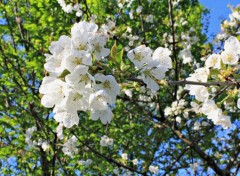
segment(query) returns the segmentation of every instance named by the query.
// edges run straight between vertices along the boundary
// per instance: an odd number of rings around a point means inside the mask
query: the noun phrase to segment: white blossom
[[[102,146],[112,146],[113,144],[113,139],[108,137],[108,136],[105,135],[101,137],[100,144]]]
[[[208,68],[212,68],[221,69],[221,58],[219,54],[214,54],[210,55],[207,59],[205,63],[205,66]]]
[[[133,165],[138,165],[139,162],[138,159],[134,159],[133,161],[132,159]]]
[[[121,155],[122,159],[127,160],[128,158],[127,154],[126,153],[122,153]]]
[[[75,66],[81,65],[85,65],[89,66],[92,65],[92,61],[91,54],[86,51],[81,50],[81,51],[76,50],[72,50],[70,54],[66,57],[63,59],[63,63],[64,67],[70,71],[70,72],[74,72],[72,71],[77,67]]]
[[[78,116],[77,111],[68,112],[66,111],[62,111],[64,112],[59,112],[54,115],[54,119],[58,122],[63,124],[63,126],[67,127],[65,128],[70,128],[74,125],[78,125],[79,121],[79,117]]]
[[[93,51],[95,56],[97,60],[99,60],[103,57],[105,57],[109,55],[110,51],[110,49],[106,48],[103,47],[106,45],[107,41],[107,37],[104,35],[96,35],[94,39],[91,42],[93,46]]]
[[[96,84],[95,87],[96,90],[101,90],[101,89],[105,90],[108,95],[109,99],[109,103],[112,104],[116,103],[115,102],[116,96],[120,94],[120,88],[115,78],[111,75],[96,74],[94,77],[96,81],[100,82],[100,84]]]
[[[91,114],[89,115],[91,115],[91,119],[95,121],[99,119],[101,120],[102,124],[106,124],[111,122],[113,115],[113,114],[110,108],[108,108],[104,110],[91,110]]]
[[[109,100],[109,96],[105,90],[100,90],[96,92],[91,94],[89,98],[89,101],[90,107],[93,111],[98,110],[106,110],[108,107]]]
[[[171,53],[171,51],[170,50],[166,48],[158,47],[154,52],[152,58],[154,61],[158,61],[160,65],[168,69],[172,68],[172,62],[170,57]]]
[[[47,141],[43,141],[45,142],[42,142],[41,146],[43,150],[43,151],[47,151],[50,147]]]
[[[53,77],[45,77],[43,80],[42,84],[39,89],[39,92],[44,95],[43,96],[41,100],[41,103],[44,107],[51,108],[55,105],[62,101],[64,98],[64,94],[65,94],[67,90],[67,86],[66,83],[59,79],[57,79]]]
[[[194,124],[193,130],[194,129],[195,130],[199,130],[201,125],[197,120]]]
[[[149,171],[155,174],[158,174],[159,170],[159,167],[157,166],[152,166],[152,165],[149,167]]]
[[[148,47],[144,46],[146,45],[143,45],[139,46],[134,49],[129,51],[127,55],[129,59],[133,62],[136,67],[140,69],[145,65],[143,64],[149,63],[149,60],[151,60],[152,50]]]
[[[73,157],[73,154],[77,154],[78,153],[77,142],[77,138],[74,136],[71,137],[71,139],[70,137],[66,143],[65,142],[62,149],[63,153],[71,157]]]

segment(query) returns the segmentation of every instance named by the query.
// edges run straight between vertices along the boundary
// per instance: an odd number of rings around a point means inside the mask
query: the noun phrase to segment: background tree
[[[204,66],[204,61],[217,49],[222,50],[225,40],[230,36],[239,36],[239,20],[235,16],[240,13],[239,8],[233,9],[234,14],[231,22],[224,22],[222,26],[224,35],[218,35],[219,45],[207,44],[207,38],[203,32],[204,25],[201,20],[208,12],[197,0],[177,1],[170,0],[158,1],[144,1],[140,0],[130,1],[81,0],[72,2],[40,0],[18,1],[1,1],[0,8],[1,21],[0,68],[1,83],[0,120],[1,124],[0,131],[1,141],[0,145],[1,167],[1,173],[7,175],[11,174],[26,175],[122,175],[168,175],[184,174],[195,175],[238,175],[240,166],[239,155],[240,150],[239,141],[239,111],[236,107],[239,85],[239,67],[223,66],[222,71],[211,67],[208,82],[189,82],[185,80],[198,68]],[[95,22],[99,27],[104,24],[103,29],[107,29],[109,41],[106,46],[112,50],[105,60],[101,61],[94,60],[93,73],[101,73],[105,75],[113,75],[121,87],[121,94],[117,96],[117,100],[113,111],[114,117],[111,122],[105,125],[99,121],[92,121],[89,112],[78,111],[79,124],[72,127],[63,129],[64,139],[59,139],[56,129],[60,125],[55,120],[53,110],[44,108],[41,104],[42,95],[38,93],[43,77],[50,74],[44,70],[45,56],[52,41],[57,41],[61,35],[70,36],[72,24],[83,20]],[[165,47],[171,50],[172,68],[166,74],[165,78],[157,81],[160,88],[157,92],[151,91],[144,81],[139,77],[140,73],[128,57],[128,51],[140,45],[146,45],[154,50],[159,47]],[[184,88],[185,83],[189,85],[195,84],[207,87],[218,107],[231,116],[232,127],[228,129],[216,125],[200,111],[201,102]],[[72,136],[76,136],[77,144],[71,147],[79,151],[72,156],[62,149]],[[71,8],[70,3],[73,8],[76,3],[82,4],[77,9]],[[69,73],[64,72],[60,78],[62,79]],[[106,146],[102,143],[110,140],[110,144]]]

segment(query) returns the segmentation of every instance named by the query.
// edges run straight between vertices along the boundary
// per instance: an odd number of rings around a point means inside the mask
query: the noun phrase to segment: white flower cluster
[[[155,91],[159,90],[159,86],[156,82],[155,80],[162,80],[165,76],[165,72],[169,70],[168,69],[172,68],[172,62],[170,56],[171,52],[169,49],[160,47],[158,48],[153,52],[150,48],[145,46],[146,45],[141,45],[132,50],[129,51],[127,55],[128,57],[134,64],[139,70],[140,68],[141,75],[144,82],[147,86],[149,88],[153,91]]]
[[[81,160],[77,163],[81,164],[79,165],[83,165],[87,167],[88,166],[92,164],[94,162],[90,159],[85,160],[87,161]]]
[[[38,130],[37,129],[34,125],[33,127],[27,129],[25,136],[25,142],[26,142],[28,147],[31,148],[35,147],[36,146],[41,146],[41,148],[45,151],[47,151],[50,147],[49,143],[47,141],[43,141],[41,137],[38,141],[34,140],[31,139],[34,132]]]
[[[149,171],[155,174],[158,174],[159,170],[159,167],[157,166],[152,166],[152,165],[149,167]]]
[[[32,137],[34,131],[37,131],[37,129],[34,125],[33,127],[27,129],[25,136],[25,142],[27,143],[28,147],[32,148],[33,147],[36,145],[36,142],[32,141],[31,137]]]
[[[209,100],[209,99],[205,101],[202,107],[202,113],[208,116],[207,117],[207,118],[212,120],[215,125],[222,125],[223,128],[226,129],[231,127],[231,124],[230,117],[223,114],[222,115],[222,110],[219,108],[217,106],[213,100]]]
[[[46,55],[46,63],[44,67],[50,74],[44,78],[40,87],[39,92],[43,95],[41,102],[44,107],[50,108],[54,107],[53,111],[55,114],[54,119],[65,127],[69,128],[79,123],[78,111],[90,111],[92,120],[96,120],[100,119],[103,124],[111,123],[110,122],[113,116],[111,108],[115,103],[116,97],[120,92],[120,88],[114,77],[111,75],[95,74],[93,77],[90,73],[90,69],[95,61],[99,61],[108,55],[110,51],[108,48],[104,48],[107,42],[107,36],[102,33],[98,30],[98,26],[94,23],[89,23],[84,21],[75,24],[71,30],[71,38],[67,36],[61,36],[59,40],[51,43],[49,49],[51,53]],[[59,126],[57,131],[59,139],[63,138],[62,131],[62,126]]]
[[[234,29],[238,29],[238,31],[234,30],[237,32],[240,32],[238,24],[239,24],[240,18],[240,6],[238,5],[234,10],[231,6],[232,13],[229,15],[230,21],[225,20],[225,22],[224,20],[221,26],[222,31],[226,32],[229,27]]]
[[[203,102],[207,99],[209,95],[207,87],[198,85],[186,85],[185,88],[186,89],[190,91],[189,94],[195,96],[196,100]],[[204,67],[202,68],[200,68],[196,69],[194,73],[190,75],[190,77],[185,80],[189,81],[202,82],[207,82],[209,73],[209,69]]]
[[[102,146],[112,146],[113,144],[113,139],[108,137],[108,136],[105,135],[101,137],[100,144]]]
[[[81,4],[75,3],[77,4],[71,5],[73,4],[65,4],[67,3],[63,0],[57,0],[59,4],[62,8],[64,12],[68,13],[72,13],[74,11],[76,12],[76,16],[80,17],[81,15],[82,17],[82,12],[81,8],[82,8]]]
[[[180,99],[182,100],[172,102],[171,107],[166,107],[164,111],[164,112],[166,116],[173,115],[177,115],[181,114],[184,110],[187,103],[186,102],[184,99]]]
[[[77,154],[78,153],[77,142],[77,138],[74,136],[71,137],[71,139],[70,137],[66,143],[65,142],[62,149],[63,153],[71,157],[73,157],[73,154]]]
[[[185,80],[191,81],[200,82],[207,82],[210,73],[210,69],[221,69],[221,63],[233,66],[238,64],[238,62],[240,54],[240,44],[237,38],[232,36],[227,39],[224,45],[224,51],[221,52],[221,54],[213,54],[208,57],[205,63],[205,67],[200,68],[196,69],[194,73],[190,75],[191,76]],[[206,115],[207,115],[208,119],[211,119],[214,123],[216,125],[221,125],[225,129],[231,127],[230,117],[222,114],[222,110],[218,108],[214,101],[209,99],[210,93],[209,95],[208,89],[207,87],[198,85],[186,85],[185,89],[190,90],[189,94],[195,96],[195,99],[201,102],[203,102],[202,113]]]

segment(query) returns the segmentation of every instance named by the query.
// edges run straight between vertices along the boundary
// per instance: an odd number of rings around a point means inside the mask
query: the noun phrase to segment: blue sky
[[[222,19],[229,19],[228,16],[231,12],[227,5],[229,4],[234,6],[234,7],[238,4],[240,4],[240,0],[199,0],[201,4],[202,4],[209,9],[210,9],[210,20],[208,36],[211,36],[211,34],[215,34],[219,32],[220,32],[220,26]]]

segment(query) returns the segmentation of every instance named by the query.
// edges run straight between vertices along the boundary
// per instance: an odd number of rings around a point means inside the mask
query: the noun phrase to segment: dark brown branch
[[[200,149],[196,143],[192,141],[189,141],[179,130],[171,128],[169,125],[165,123],[163,125],[171,129],[178,137],[180,139],[186,144],[192,148],[203,160],[207,162],[208,166],[209,166],[219,175],[224,175],[224,171],[221,170],[218,166],[213,159]]]
[[[208,87],[211,86],[236,86],[240,83],[236,82],[228,82],[230,81],[222,82],[201,82],[189,81],[183,80],[181,81],[167,81],[169,85],[188,85],[186,84],[191,85],[200,85]]]
[[[224,82],[201,82],[191,81],[183,80],[177,81],[173,80],[175,81],[168,80],[167,83],[170,85],[200,85],[208,87],[211,86],[238,86],[240,83],[240,82],[232,82],[228,81]],[[127,80],[137,82],[143,84],[145,84],[141,79],[135,78],[130,78]]]
[[[166,169],[167,171],[164,175],[168,174],[169,172],[169,170],[170,172],[172,168],[181,158],[189,149],[190,147],[189,146],[187,147],[182,151],[171,165]]]
[[[178,72],[179,74],[178,63],[176,50],[175,35],[174,21],[173,12],[173,7],[172,0],[168,0],[168,6],[170,21],[171,28],[172,42],[173,57],[175,64],[175,80],[179,81],[177,80],[179,79]],[[176,85],[175,88],[174,95],[175,101],[177,98],[177,91],[178,87]]]

